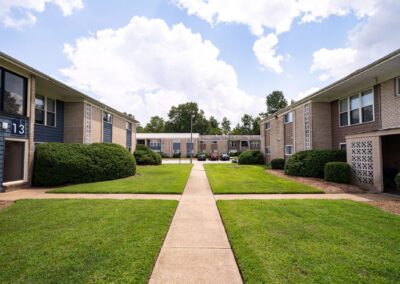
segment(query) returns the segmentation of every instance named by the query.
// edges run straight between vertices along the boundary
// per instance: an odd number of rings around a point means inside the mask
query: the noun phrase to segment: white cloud
[[[218,58],[219,50],[209,41],[203,40],[200,34],[195,34],[181,23],[170,27],[162,19],[149,19],[142,17],[134,17],[128,25],[116,30],[110,29],[97,31],[94,35],[78,39],[74,44],[66,44],[64,51],[71,63],[70,67],[60,70],[72,85],[90,93],[96,94],[98,98],[116,108],[134,114],[143,122],[147,121],[152,115],[160,115],[166,117],[167,113],[171,106],[190,101],[195,101],[208,115],[214,115],[221,119],[224,115],[236,122],[243,113],[257,114],[264,109],[264,99],[248,95],[238,88],[237,74],[232,67]]]
[[[25,27],[34,25],[37,19],[35,14],[44,12],[46,4],[51,3],[57,5],[61,10],[64,16],[69,16],[76,10],[83,9],[83,4],[82,0],[0,0],[0,20],[4,26],[17,29],[21,29]]]
[[[299,92],[297,96],[296,96],[294,100],[297,101],[302,99],[309,95],[310,95],[318,91],[320,89],[316,87],[313,87],[305,91],[301,92]]]
[[[253,51],[256,56],[259,63],[263,66],[279,74],[283,71],[281,63],[284,59],[283,55],[277,55],[275,49],[278,42],[278,37],[273,33],[269,33],[266,37],[262,37],[255,42],[253,46]]]
[[[335,79],[342,77],[371,62],[399,48],[400,46],[400,16],[400,1],[392,0],[382,0],[375,4],[374,12],[363,22],[349,32],[349,46],[345,48],[327,49],[323,48],[314,52],[313,63],[311,67],[311,71],[317,71],[321,72],[319,76],[320,80]]]

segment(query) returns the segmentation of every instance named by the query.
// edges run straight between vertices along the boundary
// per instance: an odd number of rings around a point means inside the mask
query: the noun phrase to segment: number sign
[[[23,120],[12,120],[11,127],[11,134],[16,135],[24,135],[26,134],[26,130],[25,125]]]

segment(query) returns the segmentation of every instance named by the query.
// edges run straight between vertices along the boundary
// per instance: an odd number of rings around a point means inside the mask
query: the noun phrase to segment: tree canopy
[[[281,91],[273,91],[273,92],[269,94],[266,98],[267,111],[266,115],[271,115],[279,110],[288,106],[288,103],[284,96],[283,92]]]

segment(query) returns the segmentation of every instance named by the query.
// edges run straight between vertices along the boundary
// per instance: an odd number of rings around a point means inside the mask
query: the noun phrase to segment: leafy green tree
[[[246,114],[245,113],[241,119],[242,124],[241,129],[242,127],[242,134],[245,135],[250,135],[252,133],[252,129],[253,119],[251,115]]]
[[[241,123],[238,123],[232,131],[231,134],[236,135],[259,135],[260,133],[260,123],[261,119],[259,116],[254,118],[250,115],[246,114],[245,113],[241,119]]]
[[[142,126],[138,125],[136,128],[136,132],[139,133],[144,133],[144,128]]]
[[[224,117],[221,123],[221,126],[223,134],[228,134],[231,130],[231,122],[225,117]]]
[[[165,132],[165,123],[164,119],[159,116],[152,116],[149,123],[147,123],[144,129],[144,132],[151,133],[160,133]]]
[[[252,135],[260,135],[260,123],[261,119],[260,116],[257,116],[257,117],[253,119],[252,124]]]
[[[221,135],[222,133],[222,131],[220,127],[219,128],[219,123],[215,117],[213,116],[212,115],[209,119],[209,123],[210,127],[209,134],[214,135]]]
[[[165,131],[168,132],[185,133],[190,132],[190,128],[191,116],[194,115],[193,122],[193,132],[203,134],[208,134],[210,130],[210,126],[209,122],[206,118],[203,110],[199,109],[197,103],[193,102],[189,102],[187,103],[181,104],[176,107],[174,106],[171,108],[168,115],[169,119],[165,124]]]
[[[283,92],[281,91],[274,91],[266,97],[267,113],[267,115],[271,115],[279,110],[288,106],[288,103],[284,96]]]

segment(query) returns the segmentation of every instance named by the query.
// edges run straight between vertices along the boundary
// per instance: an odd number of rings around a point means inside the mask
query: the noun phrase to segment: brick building
[[[132,152],[135,148],[136,139],[135,135],[137,121],[132,117],[126,115],[48,76],[5,54],[0,52],[0,187],[1,192],[10,187],[25,185],[30,183],[32,174],[35,144],[51,142],[76,143],[111,142],[122,145]]]
[[[295,152],[310,149],[320,149],[343,148],[347,149],[347,162],[352,166],[355,182],[362,187],[379,193],[385,189],[384,179],[387,172],[400,171],[400,49],[358,70],[326,87],[262,120],[261,125],[261,148],[268,163],[275,158],[287,158]]]

